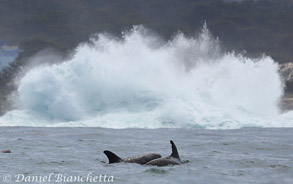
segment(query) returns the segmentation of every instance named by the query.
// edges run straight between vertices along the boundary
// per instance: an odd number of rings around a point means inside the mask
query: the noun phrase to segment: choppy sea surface
[[[279,103],[284,93],[283,79],[279,72],[279,65],[271,57],[264,55],[258,58],[250,58],[240,53],[223,49],[218,38],[213,37],[205,24],[197,35],[189,37],[180,32],[167,42],[142,26],[134,26],[131,30],[124,32],[118,37],[103,33],[93,36],[89,42],[80,44],[69,58],[58,64],[34,66],[23,68],[22,74],[15,79],[17,89],[8,97],[14,109],[0,117],[0,150],[10,149],[12,153],[0,153],[0,183],[98,183],[105,182],[146,184],[151,183],[198,183],[219,184],[240,183],[247,184],[251,183],[276,184],[293,183],[293,127],[293,111],[282,112],[279,107]],[[122,163],[108,165],[103,150],[111,150],[122,158],[139,154],[155,152],[168,157],[171,152],[170,140],[174,141],[185,164],[176,166],[159,167]],[[39,54],[29,59],[28,63],[56,63],[56,57],[54,53],[43,56]]]
[[[93,128],[72,128],[0,127],[0,150],[9,149],[13,153],[0,153],[0,182],[5,183],[20,183],[37,183],[30,180],[34,176],[44,177],[52,175],[50,181],[46,180],[38,183],[99,183],[110,180],[91,181],[75,182],[69,178],[74,176],[87,177],[102,176],[114,179],[114,183],[137,183],[141,184],[154,183],[226,183],[267,183],[279,184],[293,183],[293,128],[246,128],[231,130],[182,129],[115,129]],[[127,163],[107,164],[107,158],[102,151],[106,149],[112,151],[122,158],[139,154],[155,152],[165,156],[170,155],[171,151],[169,140],[173,140],[177,146],[181,159],[187,163],[182,165],[163,167],[147,166]],[[60,181],[55,181],[58,174],[64,178]]]

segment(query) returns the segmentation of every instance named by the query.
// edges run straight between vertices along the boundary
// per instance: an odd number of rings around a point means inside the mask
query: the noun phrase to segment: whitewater
[[[121,38],[105,33],[97,34],[91,38],[89,42],[80,44],[69,59],[59,64],[38,66],[31,69],[17,82],[18,86],[14,100],[17,109],[8,112],[0,118],[0,126],[72,127],[134,128],[196,128],[219,129],[235,129],[245,127],[293,127],[293,112],[280,113],[279,103],[284,91],[284,86],[278,70],[278,65],[271,57],[263,55],[259,58],[248,58],[239,53],[223,51],[219,40],[213,37],[205,25],[199,34],[189,37],[180,32],[174,35],[169,41],[165,41],[154,33],[141,26],[135,26],[129,31],[123,32]]]

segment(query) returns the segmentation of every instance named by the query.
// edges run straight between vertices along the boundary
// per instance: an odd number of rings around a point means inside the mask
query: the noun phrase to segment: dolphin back
[[[173,165],[177,165],[182,164],[182,160],[181,162],[180,157],[177,149],[176,146],[172,140],[170,140],[172,151],[171,155],[164,158],[161,158],[161,155],[156,153],[152,153],[140,155],[135,156],[122,159],[111,151],[105,150],[104,153],[108,157],[109,163],[109,164],[113,163],[124,162],[131,163],[135,163],[149,165],[162,166]]]
[[[170,142],[171,144],[172,152],[170,156],[163,158],[161,158],[155,159],[147,163],[146,164],[146,165],[161,166],[175,165],[179,165],[182,164],[182,160],[181,162],[178,151],[176,147],[176,146],[172,140]]]
[[[172,157],[168,157],[164,158],[159,158],[151,161],[147,163],[146,164],[146,165],[159,166],[159,167],[166,166],[175,165],[179,165],[181,164],[180,160]]]
[[[161,155],[156,153],[150,153],[148,154],[144,154],[131,157],[129,157],[122,160],[125,162],[132,163],[145,164],[150,161],[158,158],[161,158]]]
[[[122,161],[122,159],[112,152],[107,150],[105,150],[104,153],[108,158],[109,162],[109,164],[113,163],[117,163]]]

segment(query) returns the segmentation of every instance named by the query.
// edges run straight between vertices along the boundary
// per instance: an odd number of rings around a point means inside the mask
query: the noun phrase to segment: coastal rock
[[[286,88],[285,92],[291,94],[293,94],[293,62],[289,62],[291,63],[280,64],[279,69],[280,67],[280,72],[283,77],[286,87]]]
[[[293,62],[289,62],[291,63],[280,64],[279,66],[280,70],[279,70],[281,74],[282,75],[286,86],[285,90],[285,94],[280,103],[282,111],[284,111],[293,110]]]
[[[0,151],[0,153],[11,153],[11,151],[9,150],[4,150]]]
[[[286,82],[289,81],[293,81],[293,62],[288,62],[290,63],[281,64],[279,65],[281,74],[284,78]]]

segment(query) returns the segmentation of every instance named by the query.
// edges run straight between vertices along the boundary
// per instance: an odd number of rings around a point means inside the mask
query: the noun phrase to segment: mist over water
[[[197,127],[220,129],[248,127],[293,127],[293,113],[280,114],[278,106],[279,101],[283,94],[283,85],[278,69],[278,65],[271,58],[266,56],[256,59],[247,58],[239,54],[223,52],[217,39],[213,39],[205,25],[198,36],[187,37],[183,34],[179,33],[166,43],[142,26],[135,26],[132,30],[123,33],[121,38],[105,34],[98,34],[87,43],[82,44],[77,48],[71,59],[60,64],[38,67],[31,70],[21,79],[17,90],[19,109],[9,112],[0,119],[0,125],[5,126],[94,126],[112,128],[124,128]]]

